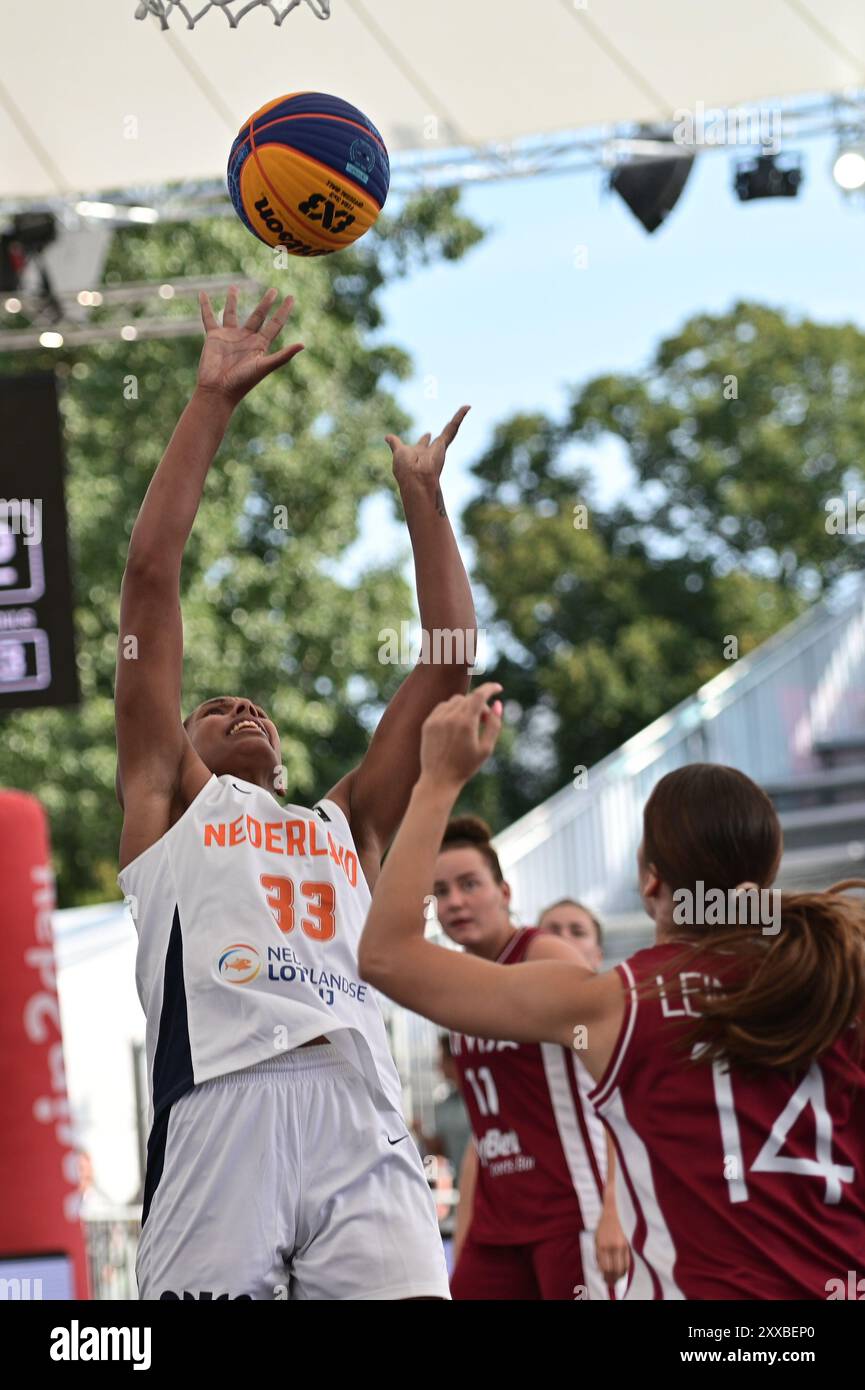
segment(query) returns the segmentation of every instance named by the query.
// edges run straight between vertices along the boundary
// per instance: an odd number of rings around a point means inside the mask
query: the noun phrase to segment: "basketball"
[[[352,244],[374,224],[384,204],[389,187],[390,171],[387,151],[379,131],[360,110],[337,97],[314,91],[284,95],[259,108],[243,125],[231,148],[226,179],[235,210],[251,232],[270,247],[283,246],[292,256],[324,256]]]

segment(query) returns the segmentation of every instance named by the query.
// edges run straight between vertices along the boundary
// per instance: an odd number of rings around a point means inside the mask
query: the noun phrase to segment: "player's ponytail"
[[[852,880],[824,892],[782,894],[769,891],[781,859],[782,835],[777,815],[767,795],[740,771],[716,765],[696,763],[669,774],[656,785],[644,811],[643,857],[680,902],[692,894],[704,903],[713,889],[717,900],[732,904],[771,899],[772,916],[743,911],[723,917],[721,927],[686,918],[682,933],[694,945],[672,968],[678,970],[698,952],[704,969],[707,955],[720,988],[705,988],[695,1004],[700,1014],[688,1043],[702,1042],[701,1061],[725,1059],[740,1068],[800,1069],[821,1055],[848,1029],[855,1029],[860,1042],[865,1011],[865,904],[842,890],[863,884]]]
[[[770,936],[765,926],[746,924],[721,933],[708,927],[703,944],[719,961],[719,974],[724,977],[723,990],[703,995],[692,1041],[704,1043],[703,1061],[724,1059],[741,1069],[762,1068],[800,1070],[819,1057],[848,1030],[854,1030],[856,1043],[861,1046],[865,999],[865,906],[862,901],[833,890],[779,895],[779,910]]]
[[[489,866],[494,880],[498,884],[503,883],[504,878],[498,857],[491,843],[492,832],[490,827],[480,816],[465,814],[451,818],[446,827],[441,846],[441,851],[456,848],[475,848],[481,853]]]

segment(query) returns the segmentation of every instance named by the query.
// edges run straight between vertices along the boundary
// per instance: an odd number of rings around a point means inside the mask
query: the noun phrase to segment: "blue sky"
[[[843,197],[830,176],[835,142],[823,139],[802,142],[804,181],[797,198],[739,203],[732,190],[733,165],[747,150],[708,151],[698,157],[680,201],[663,227],[648,236],[617,195],[605,193],[602,174],[589,172],[463,186],[462,206],[489,231],[486,240],[458,264],[432,266],[388,287],[382,297],[387,320],[381,336],[406,348],[415,360],[414,374],[396,390],[401,403],[417,422],[417,433],[439,428],[460,403],[473,405],[446,463],[445,496],[454,521],[475,490],[467,466],[487,446],[494,424],[516,410],[561,411],[566,388],[603,371],[641,371],[657,341],[698,311],[722,312],[739,298],[754,299],[826,322],[854,321],[865,327],[865,314],[858,288],[865,230],[865,204]],[[363,512],[363,538],[351,553],[351,567],[382,557],[385,526],[391,554],[397,555],[404,536],[383,499],[372,499]],[[601,502],[627,485],[627,470],[616,448],[588,452]],[[575,267],[576,247],[586,246],[587,268]],[[438,399],[428,399],[429,378],[437,378]]]

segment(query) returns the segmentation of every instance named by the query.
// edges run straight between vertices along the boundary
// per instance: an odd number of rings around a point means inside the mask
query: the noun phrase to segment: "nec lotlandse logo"
[[[258,951],[255,947],[245,943],[236,943],[224,949],[220,954],[218,961],[218,971],[221,978],[230,984],[247,984],[256,978],[261,970],[261,959]]]
[[[292,949],[287,947],[267,947],[267,980],[278,985],[299,984],[312,987],[327,1006],[332,1008],[340,995],[364,1004],[370,987],[366,983],[338,973],[304,965]],[[235,943],[221,950],[217,962],[218,974],[224,982],[234,985],[250,984],[261,974],[263,965],[261,955],[257,948],[248,943]]]

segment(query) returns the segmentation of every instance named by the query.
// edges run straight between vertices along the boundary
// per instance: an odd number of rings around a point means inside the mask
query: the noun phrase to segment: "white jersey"
[[[371,901],[347,819],[336,803],[324,798],[312,809],[278,802],[268,791],[232,775],[212,776],[176,824],[118,874],[118,882],[128,899],[139,938],[136,968],[137,989],[146,1017],[146,1048],[152,1119],[193,1086],[252,1065],[324,1035],[365,1078],[373,1095],[401,1114],[401,1089],[374,989],[357,976],[358,943]]]

